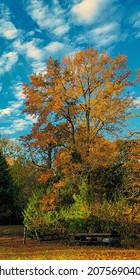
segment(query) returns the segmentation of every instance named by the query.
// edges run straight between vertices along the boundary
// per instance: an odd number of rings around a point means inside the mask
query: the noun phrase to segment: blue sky
[[[51,56],[56,59],[60,59],[65,55],[73,54],[76,50],[92,47],[101,51],[105,49],[113,56],[124,53],[128,56],[128,68],[135,72],[136,69],[140,68],[140,0],[46,0],[0,0],[0,132],[2,137],[18,138],[19,136],[26,135],[30,130],[34,120],[31,116],[23,115],[22,110],[24,102],[24,97],[22,94],[22,82],[28,82],[30,74],[34,72],[44,72],[47,59]],[[138,86],[131,89],[131,92],[136,94],[135,105],[135,112],[140,113],[140,87]],[[127,129],[140,131],[140,118],[135,117],[127,123]]]

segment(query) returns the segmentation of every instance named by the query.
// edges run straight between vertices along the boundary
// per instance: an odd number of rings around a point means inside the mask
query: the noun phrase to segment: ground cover
[[[39,243],[39,242],[35,240],[27,239],[27,243],[23,245],[23,227],[19,226],[14,226],[8,227],[2,226],[0,229],[0,259],[3,260],[118,260],[136,260],[140,259],[140,252],[139,248],[124,248],[123,246],[119,248],[115,248],[107,246],[82,246],[66,244],[65,242],[43,242]]]

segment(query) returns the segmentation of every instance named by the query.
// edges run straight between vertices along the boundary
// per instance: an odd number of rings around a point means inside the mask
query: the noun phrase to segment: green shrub
[[[42,206],[42,199],[44,195],[44,190],[39,190],[35,191],[29,201],[27,209],[24,212],[24,223],[28,230],[33,232],[37,231],[40,236],[52,234],[51,235],[66,233],[87,232],[109,232],[112,230],[117,230],[121,235],[124,238],[135,236],[140,232],[140,212],[137,204],[131,205],[123,198],[118,201],[108,201],[104,198],[102,202],[91,202],[88,196],[88,186],[87,182],[84,178],[72,196],[71,201],[69,198],[70,203],[63,204],[60,200],[60,205],[56,209],[50,210],[45,210]]]
[[[80,184],[79,184],[78,188],[78,192],[75,194],[73,194],[73,200],[74,202],[69,207],[60,209],[60,217],[63,219],[64,223],[64,229],[67,230],[65,231],[70,233],[81,232],[87,232],[88,230],[88,226],[90,214],[90,210],[87,199],[87,193],[88,189],[87,182],[84,178]]]
[[[40,200],[41,200],[43,193],[43,191],[42,190],[38,190],[34,192],[30,198],[29,201],[27,208],[25,209],[23,214],[24,218],[24,224],[27,228],[29,231],[33,231],[37,230],[38,231],[42,231],[45,225],[45,221],[41,206]]]
[[[54,211],[49,211],[43,210],[41,201],[44,194],[44,190],[39,190],[35,191],[29,200],[29,202],[27,207],[24,211],[23,216],[24,214],[24,224],[26,227],[29,233],[36,233],[41,237],[47,234],[48,235],[52,235],[61,232],[61,224],[59,218],[59,214],[57,211],[53,210]]]

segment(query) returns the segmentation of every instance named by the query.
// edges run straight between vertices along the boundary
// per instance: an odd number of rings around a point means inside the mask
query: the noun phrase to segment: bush
[[[139,233],[140,229],[140,213],[137,204],[131,205],[123,198],[118,201],[108,201],[104,198],[102,202],[97,202],[91,203],[88,199],[88,186],[86,180],[82,180],[82,181],[77,188],[75,194],[72,195],[71,204],[63,204],[61,200],[58,208],[50,210],[43,209],[42,199],[46,191],[39,190],[33,193],[32,197],[30,198],[29,203],[27,208],[24,212],[24,223],[28,230],[33,232],[37,231],[40,236],[49,235],[54,236],[58,234],[82,232],[109,232],[112,230],[116,230],[121,234],[122,238],[126,238],[135,236]]]
[[[87,200],[88,196],[87,191],[88,193],[88,185],[86,179],[83,179],[77,188],[76,193],[72,195],[73,203],[68,207],[62,207],[60,210],[60,216],[63,221],[64,230],[69,233],[83,232],[87,232],[88,230],[88,226],[90,214],[90,210],[89,205]]]
[[[127,201],[124,199],[114,202],[108,202],[108,201],[104,199],[102,203],[95,203],[92,209],[92,212],[90,220],[91,220],[90,225],[90,229],[93,230],[100,232],[104,232],[112,230],[116,230],[120,233],[122,237],[126,237],[133,236],[138,234],[140,230],[140,222],[139,224],[140,218],[140,214],[137,208],[137,205],[129,205]]]
[[[35,191],[29,201],[28,205],[23,214],[24,216],[24,225],[25,225],[27,229],[29,234],[32,233],[33,235],[36,233],[41,237],[45,236],[46,234],[48,235],[52,235],[61,232],[61,223],[59,220],[59,214],[57,211],[53,210],[54,211],[49,211],[43,210],[41,201],[44,194],[44,190],[39,190]]]
[[[78,186],[79,190],[79,194],[74,194],[72,198],[73,204],[67,205],[64,204],[64,207],[61,203],[61,207],[51,210],[45,210],[42,206],[42,199],[44,195],[44,191],[40,190],[34,192],[32,196],[29,200],[28,206],[24,213],[24,223],[28,230],[33,232],[37,231],[40,236],[51,234],[71,233],[74,232],[81,231],[85,232],[87,229],[88,220],[90,213],[87,202],[86,198],[87,186],[86,182],[83,180],[81,184]]]
[[[29,197],[29,202],[27,208],[28,209],[25,209],[23,214],[24,218],[24,224],[27,228],[29,231],[33,231],[37,230],[38,231],[42,231],[44,229],[45,223],[44,216],[42,212],[40,201],[41,198],[43,194],[43,191],[41,190],[37,190],[39,191],[35,191],[31,197],[30,199]]]

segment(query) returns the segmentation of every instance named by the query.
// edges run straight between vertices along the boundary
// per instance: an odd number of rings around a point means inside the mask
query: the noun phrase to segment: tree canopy
[[[25,107],[24,112],[31,115],[36,118],[36,122],[33,126],[30,134],[23,138],[33,157],[35,151],[40,155],[46,166],[50,169],[60,165],[65,162],[65,167],[71,163],[76,164],[81,163],[84,169],[84,163],[90,167],[94,155],[102,149],[106,150],[108,144],[112,150],[110,142],[105,138],[110,135],[114,135],[121,127],[128,116],[127,110],[131,105],[132,100],[127,93],[127,87],[131,85],[129,78],[131,73],[127,68],[127,57],[123,55],[113,58],[105,52],[99,53],[92,48],[77,52],[71,56],[64,57],[60,63],[50,57],[48,60],[45,74],[32,74],[30,77],[30,83],[23,86],[23,92],[26,98]],[[100,149],[100,143],[102,143],[103,148]]]

